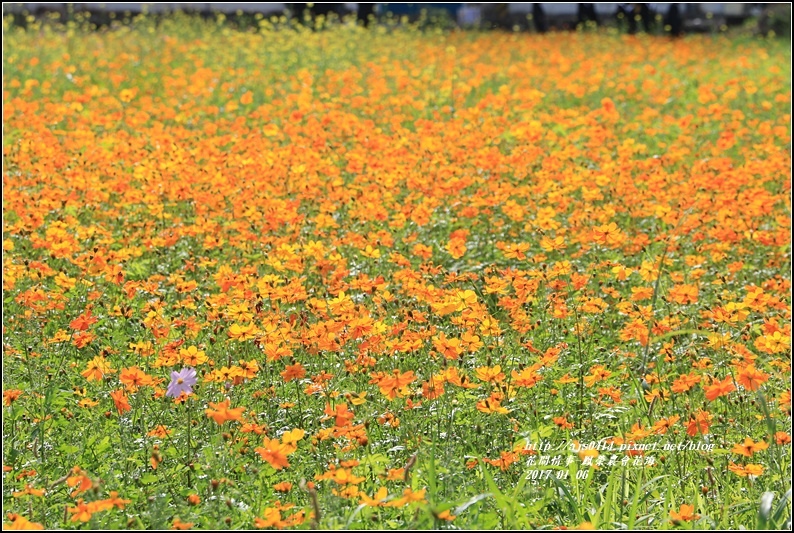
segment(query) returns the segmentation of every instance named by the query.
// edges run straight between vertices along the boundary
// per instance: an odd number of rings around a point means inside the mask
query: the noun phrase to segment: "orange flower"
[[[668,293],[668,297],[675,302],[683,305],[686,304],[697,303],[699,291],[697,285],[678,285],[671,288]]]
[[[354,475],[351,469],[347,468],[335,468],[316,478],[317,480],[329,479],[340,485],[344,485],[351,484],[355,485],[365,481],[364,477]]]
[[[255,451],[266,461],[277,470],[290,467],[287,456],[294,451],[294,448],[288,444],[285,444],[276,439],[270,439],[266,437],[264,440],[264,446],[255,448]]]
[[[670,390],[675,393],[681,393],[689,391],[693,386],[698,384],[701,380],[700,376],[693,373],[688,374],[679,376],[673,383]]]
[[[136,365],[122,370],[119,376],[121,383],[124,384],[129,392],[136,392],[138,387],[152,385],[152,377],[140,370]]]
[[[284,492],[284,493],[288,492],[292,489],[293,485],[292,483],[288,482],[281,482],[274,485],[273,486],[273,490],[277,491],[278,492]]]
[[[229,328],[228,335],[231,340],[236,340],[241,341],[250,340],[256,338],[257,330],[254,324],[250,323],[246,325],[240,325],[236,323]]]
[[[779,409],[785,413],[790,413],[791,401],[791,390],[784,390],[778,398]]]
[[[734,445],[731,451],[738,454],[743,455],[747,457],[751,457],[756,451],[760,451],[764,450],[768,448],[768,444],[763,441],[755,442],[747,436],[743,443]]]
[[[105,376],[115,372],[108,361],[103,356],[96,356],[88,363],[85,371],[80,374],[89,381],[101,381]]]
[[[767,334],[756,339],[754,344],[757,349],[768,354],[775,354],[784,352],[791,349],[791,337],[779,331],[775,331],[775,332]]]
[[[89,331],[75,333],[72,337],[72,344],[79,349],[81,349],[89,345],[92,341],[96,339],[96,335]]]
[[[570,429],[574,427],[574,423],[568,422],[567,415],[565,416],[554,417],[552,420],[554,423],[562,429]]]
[[[449,367],[444,374],[446,381],[453,385],[467,389],[475,389],[481,386],[472,382],[468,377],[464,375],[460,375],[456,367]]]
[[[254,519],[254,527],[258,528],[258,529],[274,527],[280,530],[288,525],[282,518],[280,510],[275,508],[266,508],[261,519],[259,516]]]
[[[98,321],[97,318],[92,316],[92,312],[89,307],[85,312],[70,322],[70,327],[78,331],[83,331],[87,330],[90,326]]]
[[[484,346],[484,344],[481,340],[479,336],[469,331],[464,331],[461,336],[461,346],[466,350],[470,352],[475,352]]]
[[[567,373],[559,379],[554,381],[556,383],[560,385],[575,383],[577,382],[577,379],[573,377],[568,373]]]
[[[388,491],[386,487],[380,487],[375,494],[371,498],[363,492],[360,495],[361,504],[367,506],[376,507],[383,506],[388,495]]]
[[[506,375],[500,370],[502,370],[500,365],[495,365],[497,366],[491,367],[483,366],[475,369],[475,375],[481,380],[487,382],[497,383],[503,381]]]
[[[45,489],[35,489],[27,483],[22,491],[17,491],[12,493],[12,496],[16,498],[28,495],[39,497],[43,496],[45,493]]]
[[[443,395],[445,391],[444,386],[444,380],[433,376],[427,381],[422,383],[422,393],[423,397],[429,400],[435,399]]]
[[[148,436],[163,438],[171,434],[171,430],[167,429],[167,427],[161,424],[154,429],[148,432],[147,435]]]
[[[487,414],[496,413],[501,414],[505,414],[509,413],[509,410],[501,405],[501,398],[491,395],[490,397],[483,400],[478,401],[476,405],[477,410]]]
[[[541,368],[540,364],[534,364],[525,368],[521,372],[511,371],[512,382],[513,386],[530,388],[542,380],[542,376],[536,372]]]
[[[590,370],[590,374],[584,377],[584,384],[588,387],[592,387],[596,383],[600,381],[604,380],[610,377],[612,373],[608,370],[602,365],[594,365]]]
[[[10,524],[3,524],[3,530],[41,530],[45,529],[43,525],[39,523],[30,521],[26,518],[20,515],[9,512],[8,517],[11,522]]]
[[[712,418],[712,416],[708,411],[699,410],[698,412],[691,416],[687,424],[687,434],[694,437],[699,433],[704,435],[708,434]]]
[[[437,519],[449,521],[453,521],[456,517],[456,515],[452,515],[449,509],[442,511],[439,513],[434,513],[434,514]]]
[[[637,302],[650,299],[653,295],[653,287],[631,287],[632,296],[631,300]]]
[[[188,530],[193,527],[194,523],[183,522],[178,516],[173,519],[171,530]]]
[[[593,228],[592,237],[593,242],[612,248],[619,246],[625,239],[625,237],[615,222],[613,222]]]
[[[247,409],[243,407],[234,408],[230,409],[230,400],[229,399],[218,403],[209,402],[209,408],[205,410],[206,415],[220,425],[230,420],[241,421],[242,413]]]
[[[199,350],[196,346],[189,346],[189,347],[180,349],[180,356],[184,364],[188,366],[195,367],[200,365],[208,361],[208,358],[203,350]]]
[[[266,426],[258,424],[251,422],[244,422],[239,430],[243,433],[255,433],[259,435],[263,434],[267,430]]]
[[[728,394],[736,389],[736,388],[730,375],[720,381],[713,377],[712,384],[704,387],[706,397],[709,401],[713,401],[717,398]]]
[[[67,478],[66,482],[69,487],[76,487],[70,494],[73,496],[82,492],[84,492],[92,488],[93,484],[91,480],[78,466],[72,469],[72,475]]]
[[[258,362],[254,359],[247,361],[242,360],[238,361],[240,370],[240,374],[242,378],[249,379],[253,379],[259,371],[259,367]]]
[[[741,477],[757,477],[763,474],[764,469],[762,465],[759,464],[737,465],[731,461],[728,466],[728,469]]]
[[[666,434],[680,418],[677,414],[673,416],[665,419],[662,419],[654,423],[652,431],[657,434]]]
[[[128,401],[123,389],[119,389],[111,392],[110,394],[113,400],[119,414],[120,415],[127,411],[131,411],[131,407]]]
[[[459,259],[464,256],[467,250],[466,241],[465,239],[458,238],[450,239],[450,240],[447,246],[447,249],[453,259]]]
[[[328,417],[334,417],[335,421],[335,426],[342,427],[350,425],[355,416],[353,412],[349,411],[347,404],[343,402],[337,404],[333,409],[329,403],[327,403],[324,412]]]
[[[673,510],[670,511],[670,515],[671,519],[674,523],[676,522],[691,521],[699,519],[700,515],[694,513],[694,506],[687,504],[682,504],[677,512]]]
[[[297,361],[294,365],[288,365],[280,374],[283,378],[286,383],[294,379],[301,379],[306,376],[306,371],[304,367]]]
[[[502,451],[499,458],[495,459],[483,458],[482,460],[487,463],[500,468],[500,470],[505,471],[509,469],[510,465],[518,461],[520,456],[516,453],[511,451]]]
[[[433,338],[433,345],[436,350],[447,359],[452,360],[458,359],[463,352],[461,339],[455,338],[448,339],[442,331],[439,335]]]
[[[159,451],[159,445],[154,443],[152,451],[150,455],[150,464],[153,470],[157,470],[157,469],[162,461],[162,457]]]
[[[522,260],[526,258],[526,252],[530,249],[530,245],[527,243],[509,244],[498,242],[495,246],[501,250],[506,258],[511,259]]]
[[[23,394],[23,390],[13,389],[8,389],[3,391],[3,403],[5,406],[9,406],[19,398]]]
[[[122,102],[127,103],[131,102],[135,97],[138,91],[138,88],[132,88],[128,89],[124,89],[119,92],[119,98]]]
[[[417,244],[412,247],[411,254],[419,257],[424,260],[427,260],[431,258],[433,254],[433,249],[430,247],[423,244]]]
[[[123,510],[127,504],[131,503],[131,500],[123,499],[118,496],[118,491],[110,491],[108,499],[104,500],[109,506],[112,506]]]
[[[281,439],[284,444],[291,445],[294,452],[296,447],[295,444],[299,441],[303,439],[306,433],[303,429],[296,428],[289,431],[287,431],[282,435]]]
[[[425,499],[426,489],[422,489],[418,491],[414,491],[410,488],[404,488],[402,496],[390,501],[384,505],[388,507],[401,507],[410,503],[427,501]]]
[[[73,515],[70,520],[72,522],[88,522],[96,511],[96,507],[90,503],[86,504],[82,498],[77,500],[77,505],[73,507],[68,507],[67,511]]]
[[[539,242],[542,249],[548,252],[560,250],[564,250],[567,246],[566,245],[565,238],[562,236],[557,236],[553,238],[546,236],[542,236]]]
[[[757,369],[754,365],[750,364],[740,369],[737,375],[737,382],[746,389],[752,391],[758,390],[759,386],[769,380],[769,375]]]
[[[378,383],[381,393],[390,399],[397,397],[405,396],[404,387],[415,380],[415,375],[413,371],[401,372],[397,369],[395,369],[392,375],[387,375],[379,380]]]

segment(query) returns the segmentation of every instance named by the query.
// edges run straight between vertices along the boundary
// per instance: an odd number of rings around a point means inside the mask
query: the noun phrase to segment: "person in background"
[[[532,12],[533,20],[535,28],[538,33],[544,33],[548,31],[548,27],[545,13],[540,3],[533,3]]]
[[[683,32],[683,22],[678,3],[671,4],[664,20],[665,26],[669,26],[671,36],[676,37],[680,36]]]
[[[319,16],[322,15],[327,18],[331,13],[335,13],[339,14],[339,9],[342,4],[332,3],[314,3],[310,5],[309,3],[291,3],[292,11],[299,22],[303,22],[307,18],[313,21]]]
[[[641,20],[644,32],[649,33],[651,32],[654,20],[654,16],[649,4],[647,3],[639,3],[635,5],[635,10],[640,19]]]
[[[370,17],[375,15],[374,14],[375,3],[358,3],[357,20],[362,23],[364,27],[368,27],[370,21]]]
[[[653,14],[648,3],[618,3],[617,19],[625,19],[628,24],[628,34],[635,34],[637,31],[637,26],[638,18],[642,23],[643,29],[646,33],[650,32],[653,19]]]
[[[595,5],[592,3],[579,3],[577,11],[577,24],[584,26],[591,21],[598,25],[598,19],[595,10]]]
[[[618,6],[616,16],[621,27],[624,19],[628,25],[628,33],[632,34],[636,33],[636,22],[634,18],[634,3],[618,3],[617,6]]]

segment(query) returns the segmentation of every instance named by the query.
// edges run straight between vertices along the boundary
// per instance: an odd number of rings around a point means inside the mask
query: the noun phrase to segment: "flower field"
[[[179,16],[100,31],[35,24],[25,31],[6,25],[3,58],[3,528],[200,529],[601,528],[783,528],[790,522],[791,426],[791,61],[788,42],[696,36],[680,39],[600,33],[530,34],[428,31],[387,25],[369,30],[343,25],[320,31],[275,28],[263,18],[258,32],[234,30],[222,23]]]

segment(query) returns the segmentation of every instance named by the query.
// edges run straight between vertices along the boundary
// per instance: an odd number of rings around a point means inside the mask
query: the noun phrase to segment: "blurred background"
[[[40,18],[65,22],[80,14],[98,27],[122,24],[142,13],[161,15],[178,11],[209,17],[221,14],[232,23],[243,25],[257,17],[265,16],[277,23],[315,23],[320,17],[325,21],[349,17],[366,26],[384,21],[425,22],[443,26],[479,29],[502,29],[514,31],[560,31],[606,26],[630,33],[640,32],[677,35],[696,32],[724,32],[738,29],[757,34],[791,36],[791,3],[786,3],[3,3],[3,14],[19,27]]]

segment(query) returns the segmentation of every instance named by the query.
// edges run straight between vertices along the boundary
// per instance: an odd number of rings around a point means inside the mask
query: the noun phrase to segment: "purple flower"
[[[178,372],[172,372],[171,375],[172,380],[168,386],[166,393],[167,396],[177,398],[183,393],[190,394],[192,393],[192,386],[196,384],[197,380],[197,374],[194,368],[187,367]]]

